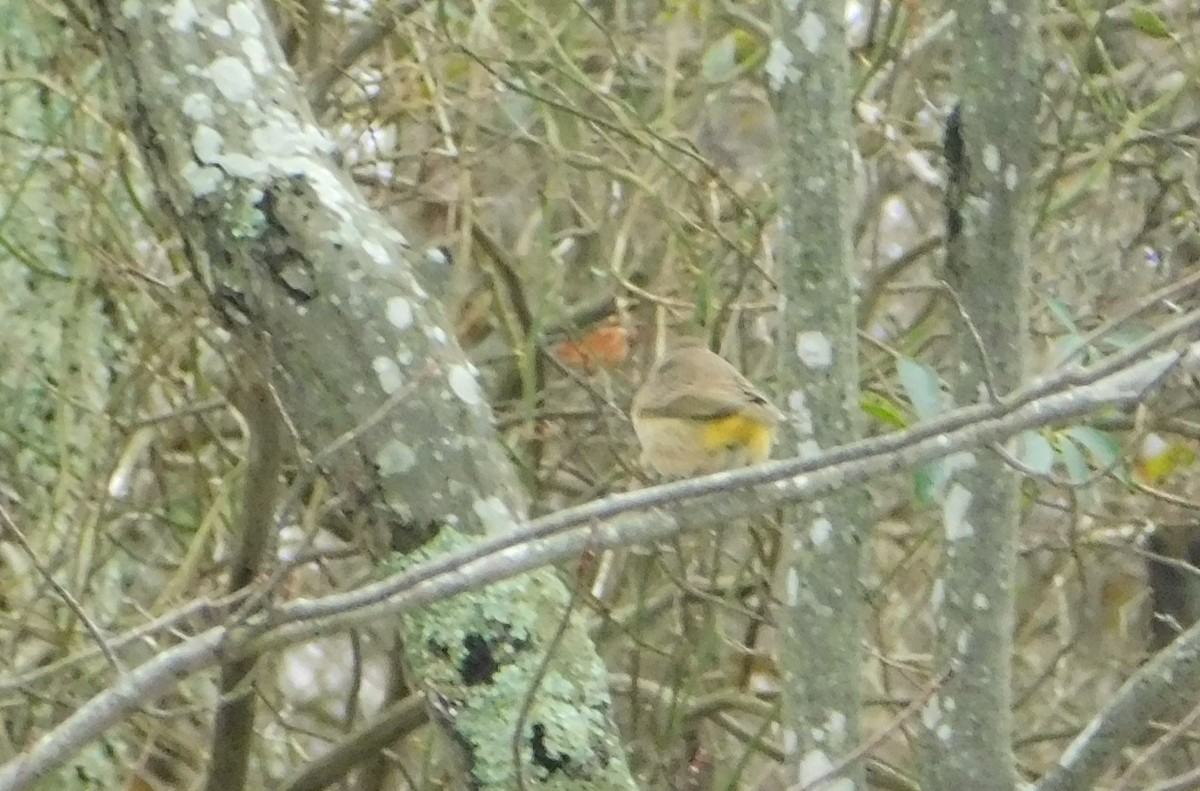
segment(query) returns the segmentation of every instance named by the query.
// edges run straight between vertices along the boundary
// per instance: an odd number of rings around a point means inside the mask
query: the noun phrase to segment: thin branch
[[[840,774],[850,762],[866,756],[877,746],[894,733],[907,720],[917,713],[942,686],[952,673],[952,670],[930,680],[907,705],[876,733],[861,743],[851,754],[846,756],[836,765],[820,776],[802,785],[798,791],[811,791],[825,786],[826,782]]]
[[[394,703],[377,715],[368,723],[280,785],[280,791],[319,791],[339,781],[355,767],[428,721],[428,713],[420,696],[409,696]]]
[[[1051,769],[1035,787],[1035,791],[1083,791],[1094,788],[1101,775],[1120,754],[1122,748],[1144,733],[1147,723],[1180,695],[1180,690],[1194,689],[1200,678],[1200,623],[1191,627],[1126,681],[1107,706],[1084,728]]]
[[[348,44],[324,67],[315,73],[310,80],[307,96],[315,114],[320,116],[328,105],[328,94],[335,81],[349,70],[364,54],[377,45],[396,28],[400,21],[422,6],[422,0],[402,0],[393,8],[385,9],[375,18],[358,31]]]
[[[265,372],[270,370],[269,360],[247,360],[248,379],[232,399],[243,414],[250,429],[250,439],[239,529],[239,545],[232,560],[229,587],[231,594],[247,589],[258,575],[275,523],[274,515],[280,491],[280,473],[283,460],[283,423]],[[256,687],[252,679],[258,657],[250,655],[229,660],[223,665],[219,687],[222,697],[215,716],[211,749],[212,758],[206,786],[209,791],[241,791],[245,784],[254,734]]]
[[[92,637],[95,644],[111,666],[120,674],[123,669],[108,640],[99,626],[87,613],[79,601],[55,579],[52,573],[40,562],[35,551],[6,508],[0,505],[0,523],[4,526],[4,530],[25,553],[39,574],[55,593],[80,620]]]

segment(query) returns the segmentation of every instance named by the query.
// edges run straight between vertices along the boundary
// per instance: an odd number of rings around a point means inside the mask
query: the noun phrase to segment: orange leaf
[[[601,368],[612,368],[625,361],[629,351],[629,331],[620,325],[609,325],[600,327],[583,336],[580,340],[565,340],[556,347],[556,354],[565,364],[581,368],[589,372]]]

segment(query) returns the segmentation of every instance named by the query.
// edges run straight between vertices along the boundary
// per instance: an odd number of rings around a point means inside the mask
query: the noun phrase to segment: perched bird
[[[642,449],[642,462],[663,476],[687,478],[762,462],[769,458],[775,433],[784,416],[764,395],[727,361],[708,349],[700,339],[682,335],[653,367],[632,402],[631,418]]]

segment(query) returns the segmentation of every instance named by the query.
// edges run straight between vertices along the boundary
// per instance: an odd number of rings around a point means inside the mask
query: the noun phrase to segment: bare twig
[[[283,449],[282,419],[269,383],[270,359],[248,360],[245,384],[237,389],[233,400],[250,427],[250,440],[238,535],[239,543],[230,565],[229,589],[232,594],[249,588],[257,576],[275,526],[275,509],[279,496]],[[211,749],[212,760],[206,787],[211,791],[239,791],[244,787],[254,735],[255,704],[257,692],[251,679],[258,657],[249,655],[228,660],[223,666],[219,686],[223,698],[216,711]]]
[[[285,781],[280,787],[281,791],[319,791],[333,784],[342,778],[352,769],[426,722],[429,715],[420,696],[408,696],[390,705],[364,726]]]
[[[35,552],[25,536],[4,506],[0,504],[0,522],[8,534],[22,549],[45,582],[80,620],[91,635],[96,646],[102,653],[112,667],[119,673],[123,670],[122,665],[99,626],[90,617],[76,598],[55,579],[52,573],[39,560]]]
[[[1200,624],[1193,626],[1130,677],[1103,710],[1099,712],[1075,739],[1058,761],[1036,786],[1036,791],[1082,791],[1093,788],[1104,770],[1120,753],[1120,749],[1144,732],[1147,722],[1178,697],[1180,689],[1192,689],[1200,678]]]
[[[336,55],[332,61],[312,76],[307,93],[309,101],[316,115],[320,115],[328,105],[328,93],[334,82],[368,51],[377,45],[394,30],[401,20],[422,6],[422,0],[400,0],[394,7],[383,9],[378,16],[358,31],[349,43]]]
[[[799,787],[798,791],[806,791],[817,788],[843,771],[848,765],[869,753],[872,749],[895,731],[906,720],[912,717],[942,686],[953,671],[949,671],[930,680],[906,706],[892,718],[890,722],[844,757],[833,767],[823,774]]]

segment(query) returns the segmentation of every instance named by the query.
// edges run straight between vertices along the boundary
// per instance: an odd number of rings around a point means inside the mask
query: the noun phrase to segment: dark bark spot
[[[265,191],[257,206],[266,219],[266,228],[256,242],[255,259],[265,265],[273,281],[282,288],[288,298],[301,305],[318,296],[312,264],[278,215],[277,203],[282,199],[300,194],[303,186],[293,178],[274,185]]]
[[[254,320],[253,310],[245,294],[226,284],[218,283],[215,287],[210,299],[212,305],[225,326],[231,330],[244,328],[252,325]]]
[[[460,673],[463,680],[467,685],[472,686],[490,682],[500,667],[494,656],[490,645],[482,636],[473,633],[467,635],[463,642],[467,652],[460,666]]]
[[[944,197],[948,238],[953,239],[961,234],[963,223],[962,213],[968,187],[970,164],[967,156],[962,127],[961,104],[955,104],[946,120],[943,142],[943,152],[948,171],[947,187]]]
[[[550,773],[563,770],[570,764],[570,757],[563,753],[557,753],[552,757],[545,744],[545,727],[540,723],[535,723],[532,727],[531,749],[533,754],[533,760],[534,764],[545,769]]]

